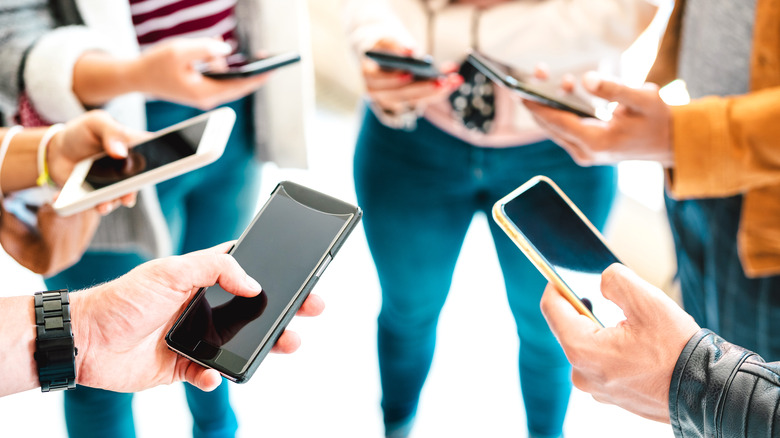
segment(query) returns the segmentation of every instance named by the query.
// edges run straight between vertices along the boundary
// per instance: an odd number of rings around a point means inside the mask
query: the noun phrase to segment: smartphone
[[[581,117],[597,118],[596,109],[586,98],[574,93],[565,93],[555,84],[549,82],[529,83],[521,80],[510,74],[508,69],[476,52],[472,52],[468,56],[467,61],[494,82],[520,94],[523,98],[575,114]]]
[[[433,58],[429,55],[419,58],[401,55],[391,52],[370,50],[365,53],[367,57],[377,63],[383,70],[410,72],[416,80],[426,80],[435,79],[443,76],[443,73],[436,68],[433,61]]]
[[[303,186],[285,180],[279,184],[230,252],[247,273],[258,281],[263,287],[261,294],[252,298],[235,297],[217,285],[200,290],[166,335],[166,341],[170,349],[203,366],[215,369],[230,380],[240,383],[248,381],[281,334],[362,216],[360,208]]]
[[[299,53],[289,52],[261,58],[252,57],[241,53],[229,55],[226,59],[228,66],[228,70],[224,71],[211,71],[207,69],[200,70],[202,75],[215,79],[227,79],[251,77],[257,75],[288,65],[298,62],[301,60]]]
[[[544,176],[536,176],[494,204],[492,217],[535,266],[564,296],[580,313],[587,316],[601,326],[616,326],[624,317],[622,310],[615,304],[604,297],[600,291],[601,274],[611,264],[620,262],[607,245],[599,232],[553,181]]]
[[[67,216],[93,207],[99,203],[115,199],[148,185],[152,185],[204,166],[218,159],[222,154],[231,132],[236,116],[231,108],[220,108],[182,122],[157,132],[148,140],[130,147],[127,158],[115,159],[103,153],[91,157],[77,163],[53,205],[54,210],[60,215]]]

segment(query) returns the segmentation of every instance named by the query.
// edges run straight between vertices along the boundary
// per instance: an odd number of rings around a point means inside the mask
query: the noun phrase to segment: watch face
[[[34,295],[34,300],[37,331],[35,359],[37,363],[38,374],[42,392],[47,392],[54,390],[74,389],[76,376],[75,363],[75,357],[77,353],[72,332],[68,290],[63,289],[54,291],[39,292]]]

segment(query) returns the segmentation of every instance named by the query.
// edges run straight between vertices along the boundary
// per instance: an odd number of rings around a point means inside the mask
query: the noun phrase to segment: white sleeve
[[[112,53],[111,47],[106,42],[106,38],[84,26],[65,26],[53,30],[47,33],[38,40],[27,55],[24,71],[25,90],[37,112],[47,120],[54,122],[64,122],[82,114],[86,109],[73,91],[73,71],[75,63],[85,52],[96,50]]]
[[[419,50],[419,44],[401,22],[386,0],[342,0],[343,19],[349,44],[355,54],[361,54],[370,49],[381,39],[393,39],[403,46]]]

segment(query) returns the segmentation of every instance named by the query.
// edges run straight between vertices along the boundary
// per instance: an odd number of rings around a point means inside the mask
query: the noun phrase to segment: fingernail
[[[413,79],[413,75],[409,73],[405,73],[401,75],[401,80],[408,81],[414,80]]]
[[[594,71],[590,71],[584,74],[583,83],[587,90],[592,92],[597,91],[602,81],[600,75]]]
[[[127,157],[128,154],[127,147],[124,143],[118,140],[109,140],[109,146],[112,152],[116,155],[122,157]]]
[[[247,275],[245,279],[246,286],[253,291],[257,292],[261,292],[262,290],[262,286],[253,278],[251,276]]]
[[[136,206],[137,202],[137,197],[135,197],[128,203],[127,208],[134,208]]]
[[[214,41],[211,46],[210,49],[214,55],[224,56],[229,55],[233,51],[232,47],[229,43],[218,41]]]

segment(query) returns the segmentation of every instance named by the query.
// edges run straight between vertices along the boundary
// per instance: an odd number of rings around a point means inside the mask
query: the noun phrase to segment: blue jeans
[[[737,238],[742,202],[742,196],[726,198],[677,201],[667,197],[666,201],[667,211],[676,247],[678,271],[684,307],[702,327],[711,329],[729,341],[758,353],[768,361],[780,361],[780,339],[777,335],[780,331],[780,275],[749,279],[745,274],[738,256]]]
[[[435,345],[437,321],[449,290],[454,269],[465,235],[475,213],[481,212],[489,216],[493,203],[533,176],[544,173],[556,181],[597,227],[604,226],[616,191],[616,170],[612,167],[579,168],[564,151],[550,141],[519,147],[501,148],[477,147],[449,135],[424,120],[411,132],[395,130],[383,125],[367,110],[356,147],[354,172],[358,202],[364,210],[364,227],[382,289],[382,305],[378,321],[378,349],[385,425],[389,431],[396,425],[407,423],[415,414],[421,390],[430,368]],[[571,389],[570,366],[540,312],[539,303],[546,281],[496,224],[490,221],[490,228],[504,277],[509,305],[515,319],[520,340],[519,371],[529,430],[535,436],[560,436]]]
[[[158,196],[172,237],[174,252],[184,253],[209,247],[238,237],[251,219],[255,209],[259,187],[259,164],[253,159],[254,130],[251,115],[251,100],[247,98],[228,104],[236,111],[237,120],[223,156],[213,164],[162,183],[157,186]],[[75,437],[94,437],[131,438],[135,436],[135,431],[131,406],[132,394],[118,393],[85,387],[79,387],[74,391],[65,392],[65,417],[69,435]],[[67,288],[73,290],[87,287],[116,278],[147,260],[142,255],[131,253],[87,252],[76,265],[45,281],[48,289]],[[185,383],[185,393],[194,422],[193,433],[194,438],[219,438],[236,436],[237,424],[236,417],[230,405],[227,381],[223,382],[215,392],[205,392]],[[147,106],[148,130],[155,131],[199,114],[201,110],[165,102],[149,102]]]

